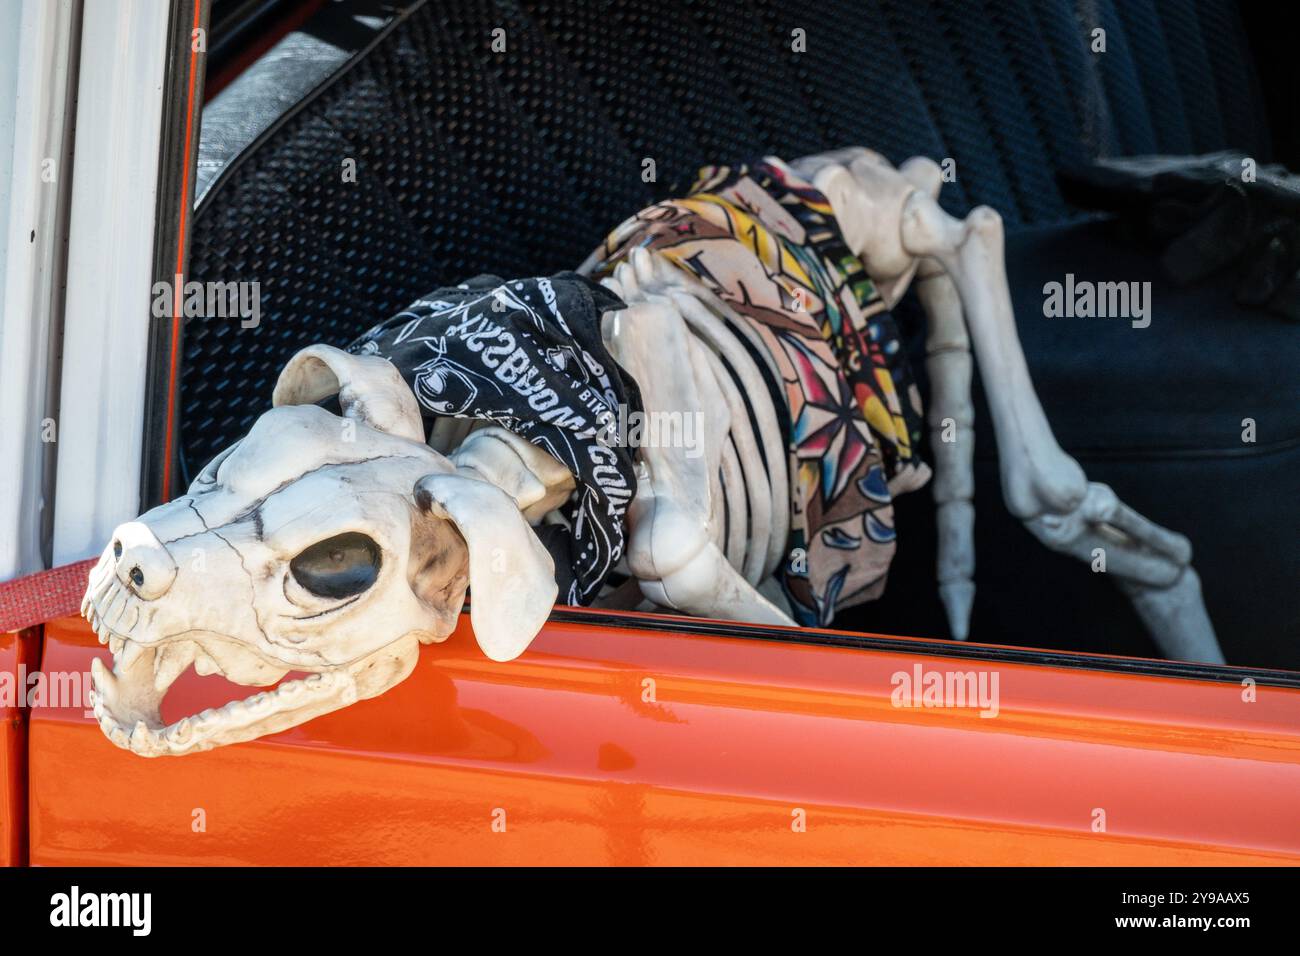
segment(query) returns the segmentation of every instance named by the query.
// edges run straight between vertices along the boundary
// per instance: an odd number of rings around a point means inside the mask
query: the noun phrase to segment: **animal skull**
[[[118,527],[92,574],[81,611],[113,653],[113,670],[93,660],[94,712],[105,734],[117,745],[144,756],[182,755],[276,732],[392,688],[414,669],[420,643],[442,642],[454,630],[468,586],[474,593],[470,616],[477,641],[489,658],[502,662],[522,653],[544,622],[557,594],[552,560],[508,494],[426,446],[415,397],[388,360],[315,345],[295,355],[279,377],[271,409],[260,418],[246,437],[212,460],[182,497]],[[270,687],[295,670],[308,676],[165,726],[161,702],[178,676],[192,664],[200,674],[219,673],[239,684]],[[312,403],[338,393],[343,418]]]

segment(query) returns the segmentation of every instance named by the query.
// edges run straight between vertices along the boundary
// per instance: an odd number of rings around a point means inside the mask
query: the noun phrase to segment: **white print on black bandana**
[[[632,448],[611,447],[604,439],[616,425],[620,407],[640,409],[639,389],[606,351],[600,337],[600,314],[623,308],[623,303],[607,290],[572,272],[551,277],[507,281],[483,275],[460,285],[438,289],[364,335],[349,347],[349,351],[383,356],[393,362],[416,395],[427,420],[440,416],[486,419],[516,432],[566,465],[574,476],[578,489],[563,510],[568,526],[545,524],[535,530],[554,558],[561,591],[571,604],[588,604],[621,556],[625,546],[625,514],[636,487]]]

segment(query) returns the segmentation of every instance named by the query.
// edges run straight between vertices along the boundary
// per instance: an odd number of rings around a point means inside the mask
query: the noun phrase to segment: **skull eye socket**
[[[381,550],[372,539],[361,533],[349,532],[321,541],[306,548],[290,562],[290,570],[295,580],[308,591],[318,596],[328,598],[343,598],[359,594],[371,586],[377,578],[381,562]]]

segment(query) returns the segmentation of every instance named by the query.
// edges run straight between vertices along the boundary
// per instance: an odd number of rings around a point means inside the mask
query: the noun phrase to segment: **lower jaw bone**
[[[408,677],[418,660],[419,643],[414,631],[394,643],[352,663],[281,684],[276,688],[164,725],[159,707],[171,684],[166,678],[182,659],[202,657],[200,649],[146,647],[121,656],[111,672],[98,657],[92,660],[93,710],[104,734],[117,746],[145,757],[177,756],[250,740],[290,728],[363,699],[376,696]]]
[[[106,736],[117,746],[146,757],[180,755],[245,741],[282,730],[349,703],[349,688],[355,684],[348,670],[338,669],[281,684],[275,691],[257,693],[242,701],[233,701],[217,709],[208,709],[168,725],[161,720],[159,706],[167,688],[157,691],[151,675],[144,692],[129,677],[107,669],[98,658],[92,661],[92,679],[94,686],[94,714]],[[140,706],[146,700],[153,706]]]

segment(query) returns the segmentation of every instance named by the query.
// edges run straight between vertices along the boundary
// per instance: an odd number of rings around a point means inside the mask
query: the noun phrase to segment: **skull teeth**
[[[181,720],[170,729],[168,736],[178,744],[187,744],[193,735],[193,726],[191,721],[188,717]]]
[[[139,619],[139,608],[130,598],[111,572],[106,572],[98,567],[92,572],[89,586],[81,602],[81,614],[87,620],[101,645],[108,644],[115,655],[122,652],[122,637],[131,633]]]
[[[199,649],[194,659],[194,664],[196,672],[202,676],[206,676],[225,673],[215,660],[210,655]]]
[[[154,661],[154,685],[156,690],[165,693],[196,657],[197,647],[192,641],[180,641],[166,644],[159,648]]]
[[[312,698],[331,694],[353,678],[344,671],[331,671],[284,683],[273,691],[257,693],[242,701],[232,701],[217,709],[210,708],[165,727],[154,728],[139,720],[129,729],[115,720],[101,695],[96,693],[93,700],[94,714],[106,736],[119,747],[143,756],[174,755],[209,749],[218,744],[214,737],[237,734],[273,713],[309,705]]]
[[[150,646],[145,645],[129,640],[125,640],[120,652],[115,658],[118,668],[123,671],[133,669],[141,659],[148,655],[153,655],[154,649]]]

